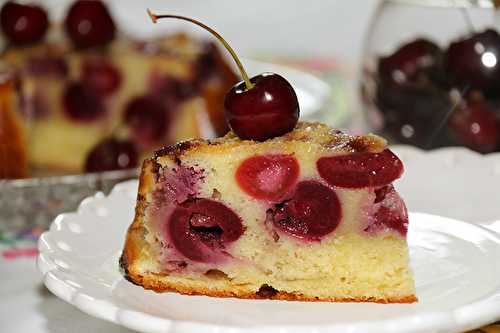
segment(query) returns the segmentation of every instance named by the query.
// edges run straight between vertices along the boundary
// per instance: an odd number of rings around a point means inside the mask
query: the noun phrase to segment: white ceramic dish
[[[119,184],[108,197],[99,194],[83,201],[77,212],[60,215],[40,240],[38,265],[44,276],[45,285],[56,295],[89,314],[143,332],[196,333],[227,333],[370,332],[460,332],[500,319],[500,235],[493,231],[500,219],[497,190],[500,185],[500,155],[481,156],[461,148],[449,148],[428,153],[407,147],[395,147],[405,162],[407,173],[397,185],[406,199],[411,210],[426,213],[412,213],[409,242],[420,303],[403,305],[311,303],[228,299],[187,296],[169,293],[156,294],[131,284],[121,277],[117,263],[127,226],[132,219],[137,183],[133,181]],[[427,214],[451,215],[454,219]],[[467,219],[476,223],[460,222]]]

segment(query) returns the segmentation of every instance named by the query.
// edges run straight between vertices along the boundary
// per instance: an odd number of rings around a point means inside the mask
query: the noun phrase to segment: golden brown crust
[[[293,301],[322,302],[370,302],[387,304],[390,303],[413,303],[419,301],[415,295],[399,297],[379,298],[372,297],[362,298],[342,298],[328,297],[324,298],[318,297],[310,297],[298,294],[279,291],[263,292],[260,290],[257,292],[253,292],[237,290],[214,290],[206,288],[193,288],[174,283],[166,283],[158,280],[158,275],[154,274],[150,274],[145,276],[128,271],[126,278],[133,283],[144,287],[145,289],[152,290],[159,293],[164,292],[177,292],[186,295],[200,295],[216,297],[228,297],[248,299],[267,299]]]

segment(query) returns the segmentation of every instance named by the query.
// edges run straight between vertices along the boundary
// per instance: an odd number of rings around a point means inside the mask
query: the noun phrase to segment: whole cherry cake
[[[47,12],[40,5],[10,1],[4,4],[0,12],[0,24],[6,43],[0,59],[15,71],[17,78],[16,90],[17,106],[27,138],[26,152],[31,172],[39,174],[89,172],[132,168],[138,166],[143,157],[164,145],[191,138],[224,135],[228,129],[224,120],[222,104],[225,92],[238,80],[213,43],[190,38],[183,34],[175,34],[147,40],[137,40],[119,32],[105,3],[98,0],[76,0],[67,10],[63,24],[50,26]]]
[[[234,52],[222,37],[202,23],[189,18],[172,15],[156,15],[149,13],[154,21],[160,18],[178,18],[200,25],[217,36],[233,56],[244,79],[228,92],[225,98],[225,114],[232,131],[220,139],[184,141],[160,150],[143,164],[134,220],[128,230],[120,264],[126,279],[147,289],[214,296],[315,301],[368,301],[385,303],[417,301],[409,263],[407,245],[408,215],[405,205],[392,184],[403,172],[403,164],[386,146],[386,140],[374,135],[351,136],[319,123],[298,122],[299,106],[295,91],[285,78],[273,73],[265,73],[249,78]]]

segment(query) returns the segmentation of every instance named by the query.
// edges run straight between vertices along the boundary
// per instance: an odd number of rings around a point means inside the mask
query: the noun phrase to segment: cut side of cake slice
[[[374,135],[351,136],[317,123],[299,123],[292,132],[261,142],[240,139],[231,132],[223,138],[212,140],[193,140],[166,147],[144,162],[141,175],[135,217],[128,231],[120,263],[126,278],[133,283],[158,292],[169,291],[210,296],[315,301],[349,301],[390,303],[394,302],[409,303],[417,300],[409,260],[407,243],[408,217],[405,205],[392,184],[403,172],[403,164],[386,146],[386,140]]]

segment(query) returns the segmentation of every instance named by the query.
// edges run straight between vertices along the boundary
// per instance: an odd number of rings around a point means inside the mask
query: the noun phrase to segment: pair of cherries
[[[107,8],[103,2],[99,0],[78,0],[70,7],[64,22],[65,31],[77,47],[82,48],[87,48],[103,46],[107,44],[114,39],[116,28],[111,16]],[[49,27],[49,22],[47,12],[41,7],[33,3],[19,3],[12,1],[8,1],[2,8],[0,12],[0,23],[2,30],[12,44],[17,45],[28,45],[41,41],[46,34]]]

